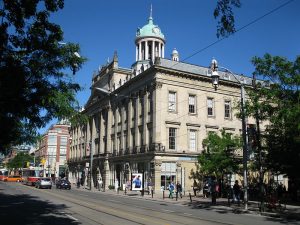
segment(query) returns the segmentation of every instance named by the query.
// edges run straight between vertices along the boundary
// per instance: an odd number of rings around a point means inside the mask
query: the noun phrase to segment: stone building
[[[37,149],[35,151],[35,157],[40,159],[43,165],[44,171],[44,175],[48,177],[57,178],[60,176],[63,177],[67,175],[67,161],[69,157],[70,147],[70,136],[69,131],[70,125],[62,120],[60,123],[52,125],[47,131],[43,134],[41,139],[37,145]]]
[[[132,173],[143,173],[143,181],[145,190],[150,183],[156,191],[166,189],[168,182],[172,181],[181,183],[185,191],[190,190],[194,182],[189,178],[191,170],[196,167],[197,157],[203,149],[202,140],[207,137],[209,131],[219,132],[223,129],[234,134],[241,134],[241,120],[236,117],[232,106],[240,100],[240,85],[241,81],[246,87],[252,85],[252,79],[239,75],[233,76],[229,73],[220,72],[220,86],[217,91],[212,85],[211,73],[210,68],[191,64],[180,61],[178,51],[173,49],[170,60],[164,57],[166,40],[164,35],[158,26],[153,23],[151,13],[147,24],[137,30],[135,39],[136,59],[131,68],[120,68],[116,51],[111,62],[101,68],[92,78],[91,94],[82,113],[86,114],[89,119],[87,124],[71,127],[71,134],[72,138],[69,165],[69,179],[74,182],[78,179],[87,177],[92,161],[92,185],[96,186],[96,179],[102,179],[105,188],[118,182],[120,186],[130,181]]]

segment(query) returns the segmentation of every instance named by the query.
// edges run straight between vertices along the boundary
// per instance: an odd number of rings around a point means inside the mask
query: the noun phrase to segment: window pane
[[[175,150],[176,146],[176,129],[174,128],[169,128],[169,149],[171,149]]]
[[[195,96],[190,95],[189,98],[189,113],[195,113]]]
[[[225,118],[229,118],[232,116],[230,115],[231,109],[231,102],[229,101],[225,101],[225,108],[224,106],[225,112]]]
[[[176,111],[176,93],[174,92],[169,92],[169,97],[168,101],[169,99],[168,103],[169,107],[169,111]]]
[[[192,151],[196,151],[196,131],[194,130],[190,130],[190,150]]]
[[[207,101],[207,105],[208,115],[211,116],[213,115],[213,99],[212,98],[208,98]]]

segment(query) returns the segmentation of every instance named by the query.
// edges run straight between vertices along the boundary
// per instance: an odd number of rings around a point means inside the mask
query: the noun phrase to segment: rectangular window
[[[196,132],[198,131],[194,130],[190,130],[189,135],[189,147],[190,151],[196,151]]]
[[[48,138],[48,145],[57,145],[57,136],[55,135],[49,135]]]
[[[67,146],[67,137],[60,137],[60,145],[63,146]]]
[[[208,116],[213,116],[214,114],[214,105],[213,98],[208,98],[207,101],[207,108],[208,112],[207,110]]]
[[[168,108],[169,112],[175,112],[176,110],[176,92],[169,92],[168,99]]]
[[[196,113],[196,97],[193,95],[189,95],[189,113],[194,113],[192,114]]]
[[[224,110],[226,111],[224,112],[225,118],[231,118],[231,102],[229,101],[225,101]]]
[[[176,148],[176,128],[169,128],[169,149],[175,150]]]

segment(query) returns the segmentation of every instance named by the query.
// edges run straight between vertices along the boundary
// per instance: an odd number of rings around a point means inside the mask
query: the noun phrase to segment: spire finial
[[[153,24],[152,11],[152,5],[151,3],[150,11],[150,15],[148,19],[148,23],[151,24]]]

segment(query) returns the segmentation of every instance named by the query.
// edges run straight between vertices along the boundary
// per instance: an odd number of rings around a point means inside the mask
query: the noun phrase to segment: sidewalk
[[[154,193],[152,197],[151,193],[148,194],[146,191],[142,197],[141,192],[137,191],[127,191],[126,193],[123,191],[116,192],[115,190],[107,190],[104,192],[93,188],[93,192],[111,195],[118,195],[124,197],[129,197],[149,200],[153,201],[157,201],[166,203],[179,204],[187,206],[194,208],[205,209],[211,209],[216,210],[220,212],[223,211],[235,213],[247,213],[261,215],[271,217],[284,218],[284,219],[300,221],[300,207],[291,205],[282,205],[286,208],[281,211],[270,211],[260,212],[259,209],[259,202],[251,201],[248,202],[248,210],[245,210],[243,204],[238,205],[233,203],[229,204],[227,198],[218,198],[216,203],[214,206],[211,202],[211,198],[205,198],[198,196],[196,197],[191,194],[191,196],[187,192],[182,198],[178,197],[176,200],[176,195],[175,193],[173,199],[168,198],[169,192],[167,191],[158,191],[158,193]],[[82,187],[78,189],[75,186],[74,189],[85,191],[91,191]]]

